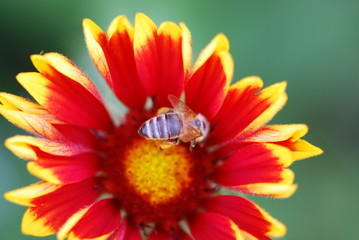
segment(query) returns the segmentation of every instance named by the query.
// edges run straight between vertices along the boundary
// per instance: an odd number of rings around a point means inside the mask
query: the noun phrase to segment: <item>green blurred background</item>
[[[288,226],[288,233],[283,239],[287,240],[304,239],[358,239],[359,231],[358,217],[359,213],[359,139],[359,0],[266,0],[242,1],[238,0],[206,1],[125,0],[97,1],[88,0],[64,1],[24,0],[12,1],[0,0],[0,91],[10,92],[18,95],[27,96],[14,78],[17,73],[34,70],[29,60],[29,54],[53,51],[62,53],[72,59],[86,72],[98,82],[100,79],[88,57],[83,38],[81,21],[84,17],[91,18],[105,30],[113,18],[123,14],[133,21],[135,12],[144,12],[158,24],[166,20],[186,23],[192,33],[195,56],[219,32],[226,34],[231,44],[231,52],[235,60],[235,70],[234,81],[249,75],[258,75],[264,79],[267,86],[273,83],[284,80],[288,81],[289,100],[286,106],[272,122],[277,123],[306,123],[311,127],[306,139],[325,150],[325,155],[295,163],[292,168],[296,173],[296,181],[299,185],[299,189],[293,197],[283,200],[255,198],[255,201]],[[2,146],[0,152],[0,193],[36,182],[35,178],[29,175],[26,170],[25,162],[16,158]],[[0,197],[0,239],[15,240],[23,239],[29,240],[38,238],[21,235],[20,230],[21,217],[26,208],[8,202]],[[3,142],[6,138],[22,132],[1,118],[0,141]],[[42,239],[56,239],[52,236]]]

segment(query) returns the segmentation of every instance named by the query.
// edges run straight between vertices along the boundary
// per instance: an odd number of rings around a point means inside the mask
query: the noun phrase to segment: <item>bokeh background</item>
[[[39,0],[0,0],[0,91],[10,92],[18,95],[27,96],[15,79],[15,75],[20,72],[34,70],[29,59],[30,54],[53,51],[60,52],[72,59],[100,85],[101,80],[89,59],[82,34],[82,19],[86,17],[92,19],[105,30],[114,17],[123,14],[132,20],[136,12],[144,12],[158,24],[166,20],[186,23],[192,33],[194,52],[195,56],[219,32],[226,34],[231,43],[231,52],[235,60],[235,70],[234,81],[249,75],[257,75],[263,78],[267,86],[273,83],[284,80],[288,81],[289,100],[286,106],[272,122],[277,123],[307,123],[310,127],[310,132],[305,138],[326,151],[321,156],[295,163],[292,168],[296,173],[296,181],[299,185],[299,189],[293,197],[283,200],[254,198],[255,201],[288,226],[288,233],[282,240],[357,239],[359,231],[358,217],[359,213],[359,126],[359,0],[258,0],[252,1],[230,0],[215,1],[209,0],[192,1],[188,0],[176,1],[154,0],[109,0],[105,1],[83,0],[72,1],[68,0],[43,1]],[[26,170],[25,162],[16,158],[2,146],[0,152],[0,193],[36,182],[36,178],[29,175]],[[22,235],[20,231],[21,218],[26,208],[8,202],[0,197],[0,239],[13,240],[23,239],[27,240],[38,239]],[[23,133],[1,118],[0,123],[0,143],[10,136]],[[55,235],[43,239],[55,239]]]

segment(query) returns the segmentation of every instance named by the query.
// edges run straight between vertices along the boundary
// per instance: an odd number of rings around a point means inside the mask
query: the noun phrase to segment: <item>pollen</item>
[[[159,146],[160,142],[149,140],[140,139],[133,142],[131,147],[127,148],[127,152],[124,154],[125,158],[124,165],[124,174],[128,181],[138,195],[149,202],[150,205],[155,206],[160,204],[164,204],[181,195],[183,191],[189,188],[193,180],[190,173],[193,167],[191,160],[190,153],[187,147],[180,145],[175,146],[165,149],[160,149]]]

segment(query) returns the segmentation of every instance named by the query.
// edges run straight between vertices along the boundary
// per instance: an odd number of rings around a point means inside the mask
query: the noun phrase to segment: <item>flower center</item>
[[[138,139],[132,143],[132,146],[125,152],[124,167],[125,175],[129,183],[141,197],[148,200],[151,205],[163,204],[180,195],[183,191],[189,187],[193,180],[190,174],[192,164],[188,149],[184,146],[180,145],[170,147],[170,148],[161,150],[159,147],[159,142],[155,141]]]
[[[213,166],[205,150],[199,147],[190,151],[189,144],[181,144],[161,150],[159,146],[162,141],[146,140],[136,132],[143,122],[153,116],[153,112],[145,112],[141,113],[129,112],[123,122],[115,131],[110,133],[98,134],[99,141],[99,152],[103,159],[101,171],[99,173],[103,180],[103,192],[112,195],[117,201],[126,216],[140,226],[152,226],[171,230],[178,228],[178,222],[197,211],[201,210],[201,205],[203,201],[213,194],[213,186],[210,186],[209,180]]]

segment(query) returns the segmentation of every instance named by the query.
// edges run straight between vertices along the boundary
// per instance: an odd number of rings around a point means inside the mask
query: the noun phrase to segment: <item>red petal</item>
[[[76,148],[93,148],[95,141],[93,133],[91,133],[89,129],[71,125],[65,123],[49,112],[40,105],[18,96],[5,93],[0,93],[0,113],[11,122],[17,126],[32,133],[57,142],[71,142],[71,147]],[[38,75],[38,72],[33,74]]]
[[[61,140],[71,144],[74,148],[79,147],[84,147],[92,150],[97,149],[97,143],[98,145],[97,139],[91,130],[86,128],[81,128],[81,127],[64,124],[54,124],[55,129],[60,132],[63,137]]]
[[[148,94],[153,97],[155,106],[158,107],[169,106],[168,95],[171,94],[178,96],[182,93],[185,72],[184,67],[185,63],[182,58],[183,32],[176,24],[169,22],[165,22],[157,29],[156,25],[146,16],[143,14],[136,14],[135,26],[134,43],[135,58],[140,78]]]
[[[30,161],[27,166],[30,173],[42,179],[56,184],[65,183],[72,183],[81,181],[94,175],[99,170],[99,161],[98,156],[94,154],[93,148],[89,148],[76,143],[55,141],[27,136],[16,136],[6,140],[5,145],[19,157]]]
[[[56,69],[47,62],[46,56],[36,55],[32,56],[33,62],[43,74],[35,73],[22,73],[17,76],[17,78],[20,83],[35,99],[38,103],[46,108],[50,112],[62,120],[77,126],[80,126],[97,129],[109,129],[113,126],[112,121],[102,101],[96,96],[76,80],[72,79]]]
[[[99,169],[100,163],[97,155],[91,154],[83,154],[72,156],[56,156],[48,154],[41,152],[37,153],[37,160],[29,162],[27,166],[30,173],[44,180],[54,183],[59,184],[59,183],[66,184],[78,182],[88,178],[94,176]]]
[[[310,144],[304,140],[300,139],[302,137],[307,133],[308,129],[307,125],[301,124],[290,124],[288,125],[269,125],[262,128],[250,135],[248,138],[244,139],[245,142],[273,142],[279,145],[284,146],[291,150],[292,155],[294,161],[303,159],[321,154],[323,151],[319,148]]]
[[[304,136],[308,131],[308,127],[306,125],[302,124],[289,124],[285,125],[269,125],[265,126],[257,131],[256,131],[243,141],[250,142],[279,142],[291,139],[293,142]]]
[[[234,239],[242,239],[239,228],[227,217],[216,213],[207,212],[203,212],[196,215],[195,219],[190,220],[189,225],[191,232],[194,238],[200,240],[204,239],[208,240],[229,239],[227,240]]]
[[[113,199],[102,199],[91,206],[83,216],[76,224],[72,229],[69,236],[73,235],[79,239],[88,239],[95,238],[106,235],[111,234],[121,222],[121,210],[118,203]]]
[[[85,153],[89,153],[94,152],[92,148],[89,148],[78,144],[66,142],[54,141],[46,139],[29,136],[15,136],[10,138],[5,141],[5,146],[13,152],[17,156],[26,160],[36,160],[39,153],[42,152],[57,156],[72,156]]]
[[[138,75],[136,65],[134,58],[133,43],[133,35],[134,31],[133,27],[124,15],[114,19],[109,28],[108,36],[93,22],[86,18],[83,23],[87,45],[92,59],[99,71],[117,96],[124,104],[130,108],[143,108],[147,96]]]
[[[171,239],[171,236],[168,234],[161,231],[159,232],[155,232],[150,235],[147,239],[148,240],[167,240]]]
[[[116,29],[111,36],[108,43],[108,47],[107,56],[109,68],[112,80],[112,87],[117,96],[123,103],[131,108],[141,108],[143,107],[147,97],[145,90],[139,78],[134,57],[133,44],[133,35],[134,31],[133,27],[124,16],[116,18],[111,25]]]
[[[78,83],[95,97],[100,101],[102,101],[99,93],[96,87],[86,75],[72,62],[68,59],[62,55],[58,53],[48,53],[41,55],[34,55],[31,57],[33,62],[35,66],[43,75],[47,77],[56,76],[74,81]]]
[[[53,139],[63,139],[63,137],[59,131],[53,126],[56,124],[63,124],[63,121],[58,119],[41,106],[26,99],[13,95],[4,93],[0,93],[0,113],[13,124],[29,132],[46,138]]]
[[[62,225],[66,222],[69,217],[82,208],[93,203],[100,193],[101,192],[95,189],[99,187],[96,179],[89,179],[82,182],[66,185],[65,185],[54,191],[45,195],[35,198],[31,201],[32,207],[29,208],[26,218],[24,217],[22,229],[26,234],[37,235],[36,230],[32,227],[40,223],[56,232],[60,229]]]
[[[174,232],[171,236],[171,233],[168,233],[160,230],[160,231],[153,232],[148,238],[147,240],[167,240],[172,239],[189,240],[193,240],[193,238],[188,235],[188,234],[183,231],[179,229],[179,232]]]
[[[63,124],[64,122],[54,116],[41,106],[27,99],[14,95],[6,93],[1,92],[0,95],[0,102],[2,103],[2,107],[8,110],[12,110],[21,112],[36,116],[50,123],[55,124]]]
[[[225,196],[216,196],[208,200],[205,205],[206,210],[213,212],[218,213],[229,218],[237,224],[240,229],[245,231],[253,235],[259,239],[270,239],[265,235],[278,237],[284,235],[286,231],[285,226],[277,220],[272,217],[266,212],[258,206],[250,201],[240,197],[236,196]]]
[[[215,181],[220,184],[226,186],[234,186],[257,183],[281,183],[291,181],[293,181],[293,176],[288,174],[289,169],[284,169],[292,163],[292,159],[290,151],[286,148],[273,144],[254,144],[256,143],[243,146],[234,153],[227,159],[224,162],[216,171],[215,176]]]
[[[129,223],[127,219],[124,219],[121,224],[110,236],[107,240],[142,240],[142,237],[140,233],[139,229],[137,229]]]
[[[101,75],[104,77],[110,86],[112,86],[112,79],[108,67],[107,59],[106,59],[104,51],[107,49],[107,43],[108,45],[107,37],[103,30],[90,19],[85,18],[83,21],[83,25],[86,44],[91,58],[93,62],[96,66]]]
[[[227,38],[223,35],[218,35],[200,55],[194,67],[193,73],[190,78],[186,83],[185,90],[186,104],[194,111],[202,114],[210,120],[217,112],[222,105],[228,90],[229,84],[232,78],[233,72],[233,61],[228,52],[229,48],[229,44]]]
[[[286,101],[287,97],[284,91],[286,86],[285,82],[276,84],[266,88],[257,94],[257,93],[264,83],[257,77],[248,77],[232,85],[221,108],[211,123],[214,129],[210,136],[212,142],[221,143],[229,140],[235,138],[234,140],[239,141],[245,138],[256,130],[260,128],[265,124],[279,111]]]
[[[53,184],[43,181],[41,181],[22,188],[13,190],[8,192],[4,194],[4,198],[12,202],[20,205],[29,206],[33,206],[32,201],[40,196],[46,195],[62,187],[60,186],[62,185],[57,185]]]

